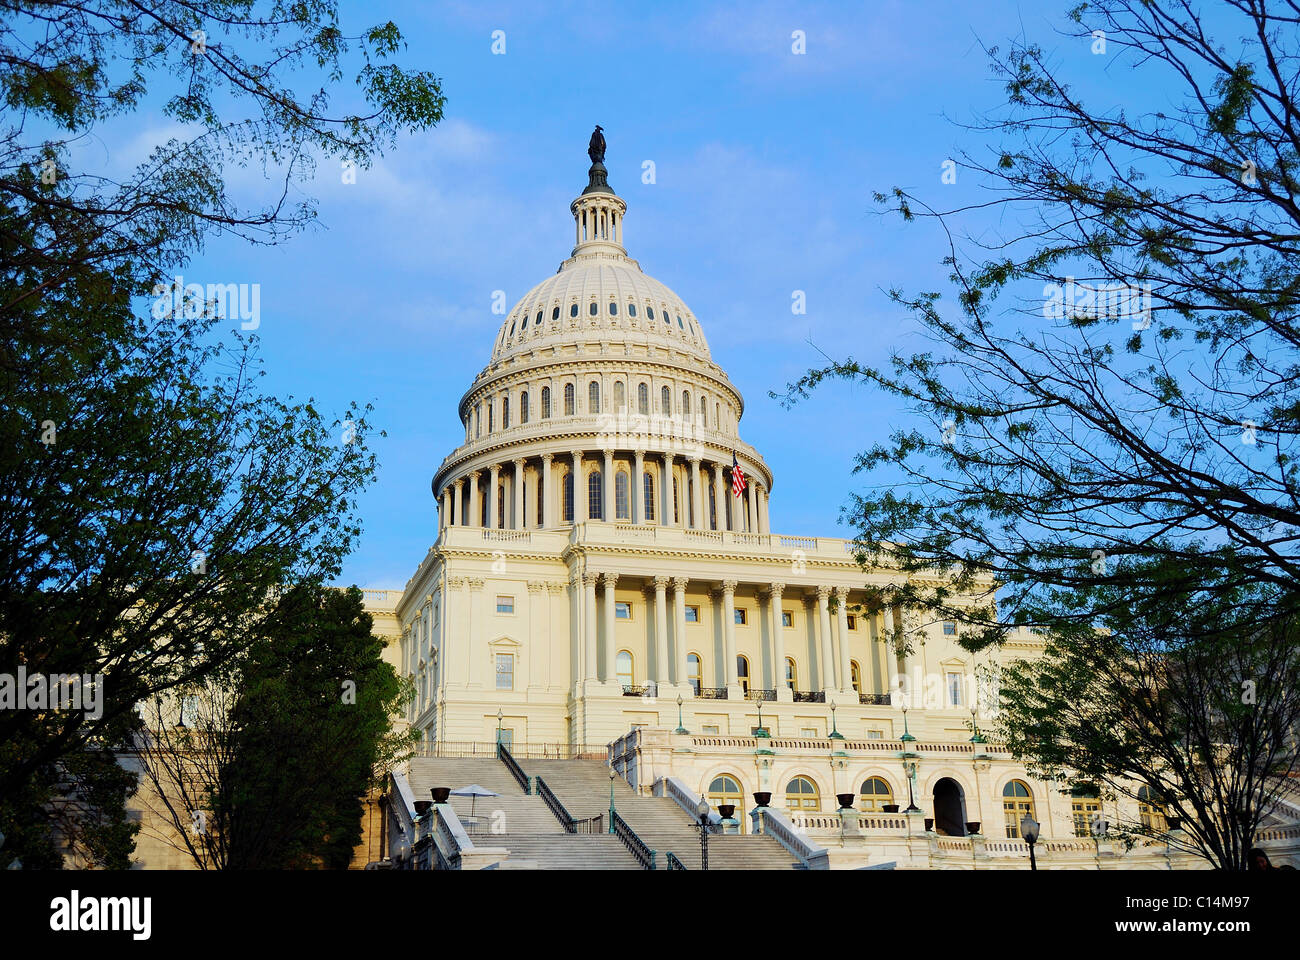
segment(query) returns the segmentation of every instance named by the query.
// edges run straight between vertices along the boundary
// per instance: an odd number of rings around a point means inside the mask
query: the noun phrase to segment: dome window
[[[616,302],[612,301],[609,304],[609,312],[611,316],[617,316],[618,312],[618,307]]]
[[[589,307],[589,314],[594,317],[598,315],[598,304],[593,301]]]
[[[671,325],[671,318],[669,314],[666,310],[662,310],[662,318],[664,323]]]
[[[679,314],[676,319],[679,329],[685,329],[683,323],[682,319]]]
[[[515,332],[515,323],[512,322],[510,330],[509,337],[513,337]]]
[[[628,307],[628,313],[629,317],[634,318],[636,317],[636,307],[634,303],[629,302]]]
[[[559,306],[555,306],[553,310],[551,319],[554,321],[559,319],[560,311]]]
[[[520,327],[521,332],[527,328],[528,324],[528,317],[526,313],[522,319],[522,323]]]
[[[540,308],[536,315],[535,320],[535,324],[540,325],[543,316],[543,312]]]
[[[652,307],[647,307],[647,313],[648,319],[653,320],[655,319],[654,311]]]
[[[571,304],[570,312],[570,316],[575,318],[578,316],[579,308],[577,302]]]

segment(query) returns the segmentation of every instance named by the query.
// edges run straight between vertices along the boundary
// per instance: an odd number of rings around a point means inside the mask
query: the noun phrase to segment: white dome
[[[597,330],[603,343],[653,344],[696,353],[705,360],[710,358],[708,344],[696,319],[677,294],[661,282],[645,274],[634,260],[615,254],[585,254],[567,260],[555,275],[534,286],[511,310],[501,328],[492,353],[492,363],[543,346],[590,339]]]

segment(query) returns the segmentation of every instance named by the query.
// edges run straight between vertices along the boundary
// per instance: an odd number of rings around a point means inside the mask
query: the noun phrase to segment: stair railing
[[[534,781],[536,795],[540,796],[568,834],[600,834],[604,832],[602,826],[603,814],[580,820],[572,817],[541,776],[535,776]]]
[[[644,870],[655,870],[656,852],[648,847],[636,834],[616,811],[611,811],[611,824],[614,832],[639,862]]]
[[[688,869],[673,852],[669,851],[667,855],[667,870],[672,871],[676,870],[683,871]]]
[[[512,755],[504,743],[497,743],[497,755],[502,761],[527,795],[531,794],[529,777]]]

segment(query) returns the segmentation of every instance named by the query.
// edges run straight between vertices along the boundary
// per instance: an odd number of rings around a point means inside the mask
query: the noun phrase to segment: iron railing
[[[699,691],[698,695],[700,699],[727,699],[727,687],[716,688],[702,687]]]
[[[574,834],[600,834],[604,832],[602,828],[604,814],[580,820],[573,818],[552,791],[541,776],[537,776],[534,780],[537,795],[541,797],[567,833]]]
[[[825,691],[801,691],[796,690],[792,692],[794,702],[820,703],[825,703]]]
[[[607,759],[607,746],[603,744],[528,743],[517,741],[509,745],[510,752],[517,760],[534,759]],[[441,741],[431,744],[420,744],[413,749],[411,756],[417,758],[496,758],[498,754],[496,741]]]
[[[762,689],[752,688],[746,691],[745,699],[751,701],[775,702],[776,698],[776,689]]]
[[[499,757],[527,795],[531,793],[530,788],[529,777],[515,759],[504,743],[498,743],[497,753]]]
[[[642,697],[651,695],[651,687],[647,685],[622,684],[622,696],[631,696]]]
[[[859,695],[859,704],[883,705],[887,706],[891,704],[891,695],[887,693],[878,693],[864,694]]]
[[[669,851],[666,858],[667,864],[667,870],[672,871],[677,870],[684,871],[688,869],[673,852]]]
[[[648,847],[636,834],[616,811],[611,810],[611,824],[614,832],[638,861],[644,870],[655,870],[656,852]]]

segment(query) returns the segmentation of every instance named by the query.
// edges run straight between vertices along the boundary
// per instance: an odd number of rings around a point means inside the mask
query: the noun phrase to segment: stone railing
[[[654,785],[653,789],[654,795],[670,797],[697,825],[699,821],[699,814],[697,808],[699,798],[693,794],[683,781],[672,776],[659,779]],[[709,819],[720,818],[716,813],[711,811]]]
[[[808,869],[824,870],[829,868],[828,851],[794,828],[790,822],[777,808],[765,807],[751,811],[754,833],[768,834],[775,838],[790,854],[794,856]]]

